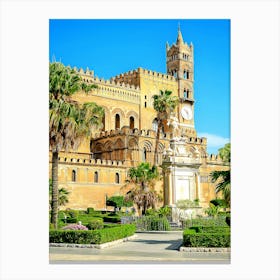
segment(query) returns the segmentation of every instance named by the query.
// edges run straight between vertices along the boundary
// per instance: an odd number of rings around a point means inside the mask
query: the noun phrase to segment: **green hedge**
[[[198,227],[195,227],[188,229],[183,232],[183,246],[188,247],[230,247],[230,232],[229,227],[220,227],[222,228],[216,227],[208,227],[202,228]]]
[[[105,216],[104,218],[103,216],[103,221],[106,222],[115,223],[119,223],[121,220],[122,219],[118,216]]]
[[[122,225],[110,228],[106,228],[98,230],[50,230],[49,235],[49,243],[63,243],[86,244],[101,244],[112,241],[130,236],[134,234],[136,229],[134,225],[130,224],[128,225]]]

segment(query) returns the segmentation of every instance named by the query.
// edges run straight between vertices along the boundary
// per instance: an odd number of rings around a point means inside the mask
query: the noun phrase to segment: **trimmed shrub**
[[[87,208],[87,214],[94,214],[94,208],[90,207],[91,208]]]
[[[67,217],[66,222],[69,223],[77,223],[77,218]]]
[[[93,220],[87,224],[87,228],[90,230],[102,229],[104,227],[103,220],[101,219],[95,219]]]
[[[97,230],[51,230],[49,234],[49,243],[63,243],[86,244],[100,244],[112,241],[130,236],[135,233],[135,225],[130,224],[128,225],[123,225]]]
[[[230,231],[228,227],[220,227],[222,228],[216,227],[210,227],[206,228],[198,227],[195,227],[188,229],[183,232],[183,246],[188,247],[230,247]]]
[[[105,222],[116,223],[120,223],[121,219],[119,216],[105,216],[104,218],[103,216],[103,221]]]

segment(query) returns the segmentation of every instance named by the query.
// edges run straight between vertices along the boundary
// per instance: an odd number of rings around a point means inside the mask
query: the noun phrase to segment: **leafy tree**
[[[174,110],[179,101],[178,97],[176,96],[172,96],[172,92],[167,90],[163,91],[161,90],[159,95],[154,95],[153,97],[154,103],[153,101],[153,106],[155,110],[157,113],[157,122],[158,120],[156,139],[154,157],[154,165],[157,165],[158,149],[160,133],[164,124],[164,121],[168,119],[170,112]]]
[[[53,186],[52,191],[51,214],[51,222],[57,229],[58,207],[58,155],[62,150],[67,151],[71,149],[77,149],[81,142],[84,138],[90,136],[92,128],[100,126],[102,122],[102,118],[105,110],[94,103],[85,103],[81,105],[71,99],[72,95],[79,91],[88,92],[96,86],[85,84],[77,72],[69,67],[65,67],[62,63],[55,62],[49,64],[49,144],[52,155],[52,178]]]
[[[132,201],[125,201],[124,196],[113,196],[109,198],[106,201],[106,205],[108,206],[112,206],[116,209],[117,208],[121,209],[123,207],[128,207],[133,206],[133,205]]]
[[[221,171],[214,171],[210,173],[210,175],[212,183],[216,183],[216,190],[215,188],[216,193],[222,193],[225,200],[228,206],[230,207],[230,198],[231,198],[230,194],[230,190],[231,182],[230,170],[229,168],[229,170]],[[219,154],[222,159],[224,163],[228,164],[230,168],[230,159],[231,155],[230,151],[230,143],[229,143],[224,146],[224,148],[219,149]]]
[[[231,161],[231,145],[230,143],[226,143],[224,147],[219,149],[218,152],[220,156],[225,163],[230,163]]]
[[[155,208],[156,202],[160,201],[160,197],[154,189],[154,185],[155,181],[159,176],[158,171],[156,166],[150,167],[150,164],[144,162],[140,164],[135,168],[133,167],[129,169],[128,174],[127,183],[133,185],[132,189],[126,194],[125,201],[133,201],[137,206],[139,214],[141,211],[144,216],[147,209],[153,207],[151,208]]]

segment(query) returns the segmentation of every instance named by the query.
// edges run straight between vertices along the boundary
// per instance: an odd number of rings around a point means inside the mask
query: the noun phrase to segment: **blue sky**
[[[176,42],[178,26],[179,22],[184,41],[188,43],[192,42],[194,46],[194,76],[195,118],[195,126],[199,137],[206,136],[208,140],[208,153],[216,153],[219,148],[230,141],[230,20],[190,20],[180,19],[170,20],[50,20],[49,61],[56,59],[64,64],[94,70],[96,76],[106,79],[121,73],[141,67],[166,74],[165,45],[167,41],[171,44]]]

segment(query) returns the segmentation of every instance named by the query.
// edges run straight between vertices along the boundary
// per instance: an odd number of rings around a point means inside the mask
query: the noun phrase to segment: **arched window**
[[[178,71],[174,70],[174,77],[177,78],[177,72]]]
[[[119,129],[120,127],[120,118],[119,114],[116,114],[115,117],[115,129]]]
[[[147,102],[145,102],[144,105],[145,109],[147,106]]]
[[[75,182],[76,182],[76,171],[74,170],[72,170],[72,181]]]
[[[98,183],[98,173],[99,172],[95,171],[94,176],[94,183]]]
[[[143,158],[142,156],[143,161],[146,161],[147,159],[147,151],[145,147],[143,149]]]
[[[155,131],[157,131],[158,127],[158,122],[157,118],[155,118],[152,123],[152,129]]]
[[[189,90],[187,90],[186,94],[187,98],[191,97],[189,95]]]
[[[129,122],[130,129],[134,129],[134,117],[131,116]]]
[[[183,75],[184,79],[187,79],[187,73],[184,69],[184,74]]]
[[[119,173],[116,173],[115,176],[115,183],[118,184],[120,183],[120,177]]]
[[[189,71],[187,71],[186,74],[186,79],[189,79]]]

